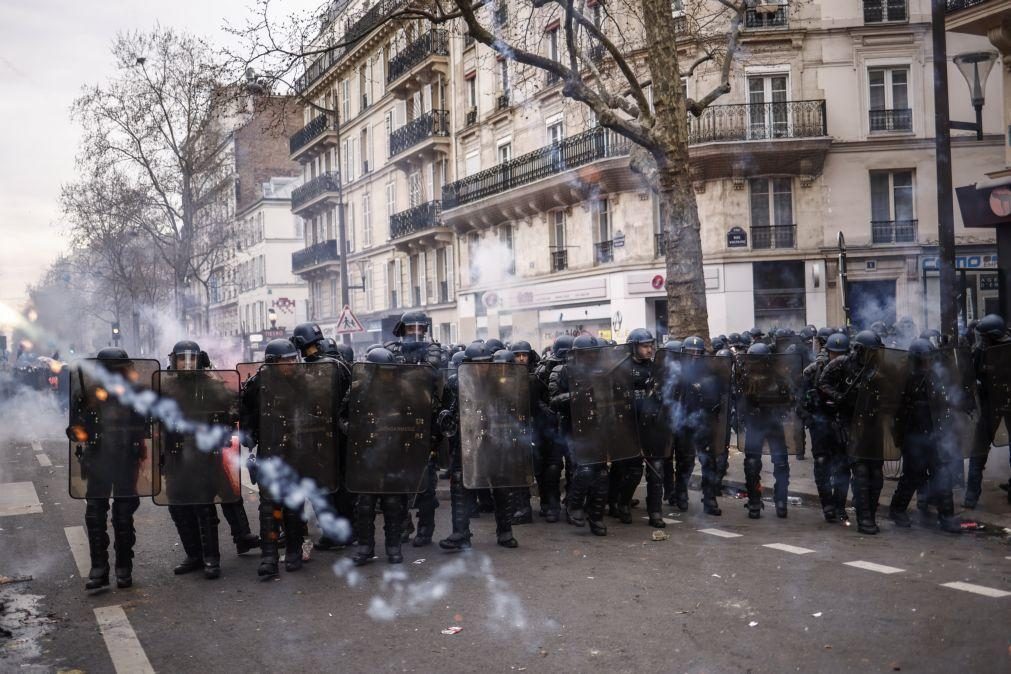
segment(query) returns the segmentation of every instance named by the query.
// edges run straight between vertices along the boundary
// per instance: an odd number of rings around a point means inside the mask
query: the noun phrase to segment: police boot
[[[132,586],[133,549],[136,541],[133,514],[139,506],[139,498],[114,499],[112,509],[112,520],[115,537],[115,572],[118,588],[127,588]]]
[[[452,534],[438,543],[441,549],[452,551],[457,551],[471,548],[471,533],[469,527],[472,500],[469,496],[469,492],[462,485],[462,475],[459,471],[454,471],[451,475],[450,484]]]
[[[863,534],[872,535],[879,533],[879,529],[876,523],[871,505],[871,496],[869,470],[865,464],[859,463],[853,467],[854,478],[853,483],[854,503],[857,517],[858,531]]]
[[[303,522],[297,512],[284,508],[282,517],[287,534],[285,544],[285,572],[297,572],[302,568],[303,562],[302,558],[303,534]]]
[[[748,517],[752,519],[759,519],[764,505],[762,501],[762,489],[760,479],[760,471],[761,459],[752,457],[745,456],[745,466],[746,486],[748,497],[746,506],[748,511]]]
[[[200,506],[199,519],[199,531],[204,573],[206,579],[215,579],[221,576],[218,532],[219,521],[216,514],[216,507],[212,505]]]
[[[278,523],[275,511],[278,506],[266,500],[261,500],[258,508],[260,524],[261,558],[257,573],[265,580],[278,575]]]
[[[234,503],[222,503],[221,508],[224,516],[229,525],[231,536],[236,548],[236,554],[241,555],[260,546],[260,538],[251,532],[248,518],[242,500]]]
[[[109,585],[109,574],[110,570],[108,548],[110,542],[106,526],[106,514],[108,503],[103,501],[104,508],[99,504],[97,499],[88,500],[85,519],[91,562],[91,568],[86,583],[86,590],[98,589]]]
[[[775,501],[775,506],[777,517],[782,518],[787,518],[788,514],[788,506],[787,502],[783,501]]]
[[[938,524],[940,529],[945,532],[955,534],[962,534],[961,519],[955,515],[953,499],[950,491],[937,497],[938,519]]]
[[[529,488],[519,488],[511,491],[511,517],[513,525],[532,524],[533,518],[531,503],[531,496]]]
[[[199,526],[192,506],[168,506],[170,516],[174,523],[186,556],[184,560],[173,569],[174,575],[183,575],[202,568],[201,549],[199,533]]]
[[[518,543],[512,534],[511,506],[507,490],[503,489],[496,489],[493,494],[496,508],[495,512],[497,544],[507,548],[514,548],[518,547]]]
[[[410,542],[412,537],[415,532],[415,528],[411,512],[406,503],[406,496],[402,508],[404,514],[401,526],[401,543],[406,543]]]
[[[561,489],[560,482],[561,478],[562,466],[558,464],[552,464],[545,467],[543,474],[544,482],[545,480],[544,490],[546,505],[542,501],[542,508],[545,512],[545,521],[548,523],[555,523],[559,521],[561,510]]]
[[[608,479],[606,469],[599,469],[595,476],[588,496],[587,511],[586,515],[590,530],[595,536],[607,536],[607,528],[603,520],[603,514],[607,499]]]
[[[687,481],[683,476],[679,476],[675,481],[675,487],[672,502],[680,511],[684,512],[689,509],[689,501]]]
[[[896,510],[893,505],[889,507],[888,517],[896,526],[904,528],[910,528],[912,524],[911,519],[906,510]]]
[[[375,501],[376,497],[363,494],[358,497],[355,508],[355,534],[358,544],[352,559],[353,564],[359,566],[369,563],[375,555]]]
[[[717,490],[717,486],[711,479],[707,479],[704,474],[702,485],[702,502],[705,514],[715,516],[722,516],[722,511],[719,506],[716,498]]]
[[[398,496],[386,495],[383,500],[385,547],[387,557],[389,564],[398,564],[403,562],[403,558],[401,545],[403,540],[401,528],[404,517],[403,509],[406,503],[404,499]]]
[[[412,541],[413,547],[423,547],[431,544],[434,533],[435,524],[434,517],[434,507],[427,506],[423,508],[419,507],[417,531]]]

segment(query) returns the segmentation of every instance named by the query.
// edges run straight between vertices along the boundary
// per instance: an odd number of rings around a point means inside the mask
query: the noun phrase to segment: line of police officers
[[[905,350],[887,349],[875,331],[782,330],[768,336],[757,330],[713,339],[711,353],[700,336],[667,342],[661,350],[647,329],[634,329],[622,346],[587,335],[558,337],[543,359],[525,342],[478,341],[448,350],[427,339],[428,316],[408,311],[395,327],[396,341],[370,347],[363,362],[354,363],[350,348],[326,339],[316,324],[300,324],[290,340],[274,340],[266,346],[264,362],[217,372],[194,341],[176,344],[166,371],[153,361],[130,359],[122,349],[102,349],[96,360],[102,371],[76,367],[71,378],[71,496],[87,499],[86,519],[92,562],[88,590],[109,584],[107,515],[112,502],[116,579],[121,588],[132,584],[133,515],[142,495],[168,506],[186,555],[176,574],[202,569],[207,579],[220,576],[216,507],[221,505],[239,554],[260,547],[260,577],[276,577],[283,543],[286,571],[298,571],[303,561],[305,478],[311,478],[328,498],[313,501],[323,533],[317,550],[354,544],[353,563],[366,564],[375,556],[375,515],[383,512],[387,560],[402,563],[401,544],[431,545],[435,532],[437,466],[448,468],[452,530],[438,545],[447,551],[471,548],[470,518],[493,511],[498,545],[517,548],[512,525],[532,521],[530,486],[537,485],[541,517],[606,534],[605,513],[631,524],[635,492],[645,472],[648,525],[663,529],[662,501],[687,511],[688,488],[696,459],[700,462],[703,512],[718,517],[732,428],[744,455],[748,517],[759,518],[763,511],[762,454],[770,454],[774,473],[773,502],[778,517],[788,517],[789,453],[803,459],[809,430],[813,471],[826,522],[848,521],[845,505],[851,484],[859,532],[875,535],[884,460],[902,458],[904,467],[888,512],[898,526],[911,526],[907,508],[918,490],[924,497],[917,505],[936,508],[942,530],[960,532],[951,493],[964,456],[971,457],[964,507],[977,505],[988,450],[1007,423],[1010,339],[1003,318],[990,315],[971,327],[972,346],[946,347],[924,335]],[[242,506],[238,448],[230,436],[207,431],[238,424],[249,453],[249,476],[260,483],[259,538],[252,534]],[[149,380],[159,400],[153,407],[136,403]],[[350,536],[336,525],[340,517],[354,524]],[[196,429],[171,423],[176,417],[199,423]]]

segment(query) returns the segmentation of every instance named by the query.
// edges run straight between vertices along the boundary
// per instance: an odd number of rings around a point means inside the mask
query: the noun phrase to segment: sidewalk
[[[961,505],[965,494],[961,484],[954,491],[956,512],[960,511],[963,518],[979,522],[998,529],[1011,529],[1011,506],[1007,499],[1007,493],[998,487],[1002,484],[1007,484],[1011,471],[1008,461],[1008,447],[991,449],[984,475],[981,499],[975,510],[962,510]],[[808,449],[807,458],[802,461],[791,456],[790,461],[791,472],[789,494],[800,498],[807,504],[815,506],[819,505],[817,490],[813,476],[813,460]],[[744,454],[731,447],[728,472],[724,483],[726,487],[744,488],[745,481],[743,463]],[[880,500],[879,517],[887,508],[897,483],[899,462],[885,462],[885,481]],[[767,455],[763,457],[762,484],[766,492],[770,494],[774,482],[771,459]],[[692,486],[698,489],[698,469]],[[965,465],[966,472],[969,464],[967,459]],[[915,500],[910,508],[915,507]]]

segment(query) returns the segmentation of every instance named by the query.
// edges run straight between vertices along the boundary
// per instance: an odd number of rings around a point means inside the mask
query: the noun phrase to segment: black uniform
[[[803,396],[799,410],[811,434],[814,463],[813,473],[825,519],[830,522],[847,519],[845,507],[849,488],[849,468],[841,429],[834,403],[823,396],[818,387],[822,375],[829,362],[828,351],[822,350],[813,363],[804,370]]]
[[[563,365],[564,361],[552,356],[540,361],[532,374],[531,383],[531,403],[537,448],[536,475],[540,504],[540,514],[548,522],[558,522],[561,510],[561,478],[567,452],[566,440],[562,434],[558,412],[551,407],[550,380],[552,372]]]
[[[982,493],[982,479],[991,446],[1000,425],[1000,414],[995,410],[986,385],[987,373],[983,355],[985,350],[990,347],[1011,343],[1011,337],[1005,335],[997,340],[981,335],[981,342],[974,347],[973,354],[980,401],[980,418],[975,441],[977,445],[969,460],[964,502],[966,508],[975,508]],[[1005,426],[1011,432],[1011,418],[1003,418]],[[1008,483],[1008,499],[1011,503],[1011,481]],[[1011,453],[1008,460],[1011,462]],[[1005,373],[1006,377],[1011,373]]]

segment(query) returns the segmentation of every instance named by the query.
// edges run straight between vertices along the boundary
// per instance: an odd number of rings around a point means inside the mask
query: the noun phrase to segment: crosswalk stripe
[[[38,452],[42,452],[43,448],[40,441],[36,439],[31,440],[31,444],[33,451]]]
[[[43,510],[33,483],[29,482],[17,482],[0,484],[0,516],[13,516],[27,514],[41,514]]]
[[[861,560],[857,560],[858,561],[845,562],[844,565],[884,574],[892,574],[904,572],[904,569],[883,565]]]
[[[994,598],[999,598],[1011,596],[1011,592],[996,589],[984,586],[959,581],[940,584],[941,586]]]
[[[800,555],[816,552],[813,550],[797,546],[779,543],[773,543],[771,544],[764,544],[763,547],[777,550],[793,554]]]
[[[153,674],[154,671],[122,607],[118,605],[94,608],[97,621],[117,674]]]
[[[90,557],[87,538],[84,527],[80,526],[75,526],[71,527],[65,527],[65,534],[81,578],[86,578],[90,570]]]
[[[52,463],[48,456],[44,453],[40,453],[35,455],[37,459],[39,464],[44,467],[51,467]]]
[[[740,534],[723,530],[714,528],[708,528],[706,529],[699,529],[698,532],[723,538],[736,538],[743,536]]]

